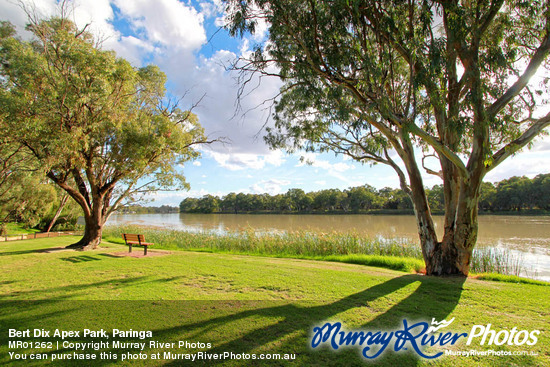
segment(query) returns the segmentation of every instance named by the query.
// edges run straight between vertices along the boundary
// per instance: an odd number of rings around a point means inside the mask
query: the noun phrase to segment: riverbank
[[[535,345],[490,345],[477,337],[469,346],[463,337],[458,344],[422,349],[429,356],[448,350],[454,353],[429,361],[420,357],[411,350],[396,352],[391,347],[375,361],[377,366],[439,366],[550,365],[550,287],[455,278],[436,278],[365,266],[314,261],[185,251],[174,251],[164,256],[136,258],[119,255],[127,251],[126,246],[105,242],[99,250],[84,252],[56,249],[74,242],[77,238],[56,238],[5,243],[0,246],[0,263],[4,271],[0,275],[0,318],[7,329],[80,330],[80,337],[69,338],[70,342],[97,342],[103,339],[82,337],[82,329],[151,331],[152,336],[130,341],[147,343],[143,349],[114,348],[112,344],[99,350],[87,349],[81,353],[118,355],[118,360],[103,360],[99,363],[114,365],[158,366],[181,361],[167,359],[153,360],[152,355],[170,353],[294,354],[295,362],[281,365],[365,366],[360,347],[344,347],[336,352],[328,346],[310,348],[312,329],[329,321],[340,321],[346,330],[393,330],[403,327],[403,320],[455,320],[441,332],[470,333],[475,325],[491,325],[491,330],[540,330]],[[52,365],[52,355],[73,355],[70,347],[53,350],[45,348],[9,349],[6,331],[0,335],[0,364],[12,364],[8,352],[25,354],[42,353],[48,358],[42,361],[33,361],[34,365]],[[208,363],[220,366],[273,366],[273,361],[249,361],[226,359]],[[176,348],[179,341],[204,344],[203,348]],[[125,353],[146,356],[147,360],[120,361]],[[458,356],[456,352],[473,350],[487,354],[473,357]],[[175,344],[174,348],[148,344],[151,340]],[[511,354],[505,357],[491,354],[491,349]],[[38,339],[45,342],[63,341],[59,338],[50,337]],[[83,361],[65,361],[62,365],[77,365]]]
[[[280,233],[258,233],[251,228],[236,232],[222,233],[193,233],[163,228],[130,225],[105,227],[103,238],[108,241],[123,244],[122,233],[137,233],[144,234],[147,241],[155,243],[155,248],[171,250],[185,250],[218,253],[225,253],[300,259],[318,260],[349,263],[380,267],[407,272],[423,273],[424,265],[420,248],[417,244],[403,240],[373,239],[357,233],[349,233],[305,231],[295,231]],[[522,273],[521,260],[505,250],[487,248],[474,250],[471,267],[471,273],[493,273],[512,276],[504,279],[511,281],[519,281],[518,276]]]

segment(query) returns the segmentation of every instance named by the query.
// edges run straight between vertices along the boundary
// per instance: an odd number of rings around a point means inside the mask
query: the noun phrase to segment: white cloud
[[[234,171],[249,169],[258,170],[264,168],[268,164],[274,166],[279,166],[284,162],[283,153],[279,151],[266,155],[261,155],[250,153],[221,153],[212,150],[204,152],[211,157],[222,167]]]
[[[206,2],[202,2],[199,4],[201,9],[201,14],[203,14],[205,18],[209,18],[216,17],[220,16],[224,11],[224,5],[222,1],[223,0],[212,0],[214,1]]]
[[[200,167],[202,165],[200,161],[194,161],[192,164],[195,166]]]
[[[82,1],[82,0],[67,4],[68,18],[72,20],[81,28],[88,25],[87,29],[102,39],[116,37],[117,33],[114,28],[110,23],[114,15],[109,0]],[[24,27],[28,22],[28,18],[24,10],[20,7],[16,1],[4,1],[0,1],[0,14],[2,14],[2,19],[7,19],[15,25],[20,33],[26,38],[31,36],[29,32],[24,31]],[[32,15],[40,19],[60,14],[60,5],[58,1],[54,0],[35,0],[33,1],[25,1],[25,7]]]
[[[80,1],[76,0],[74,4],[74,10],[73,19],[78,26],[81,27],[88,25],[89,30],[100,39],[104,39],[106,43],[108,43],[118,38],[118,34],[111,22],[114,18],[114,13],[109,0]]]
[[[133,36],[123,36],[114,41],[108,40],[104,46],[110,46],[110,48],[116,50],[117,56],[128,60],[133,66],[141,66],[143,62],[142,63],[142,58],[144,54],[152,53],[155,51],[155,47],[148,42]]]
[[[262,133],[265,124],[270,122],[270,102],[262,103],[278,94],[281,83],[277,78],[265,78],[260,81],[255,77],[251,83],[252,87],[247,90],[242,99],[238,101],[238,87],[234,75],[225,69],[238,57],[235,53],[225,50],[218,50],[209,58],[202,57],[198,60],[185,58],[176,54],[158,60],[158,64],[167,74],[172,83],[176,85],[175,93],[179,95],[186,94],[186,101],[202,101],[194,110],[197,115],[202,126],[210,137],[222,137],[228,144],[214,144],[204,149],[205,153],[210,155],[220,165],[231,170],[236,170],[248,168],[255,169],[260,169],[267,165],[280,166],[284,161],[284,153],[270,150],[263,140]],[[240,102],[240,110],[236,109]]]
[[[203,26],[204,16],[196,11],[193,7],[187,6],[183,3],[176,0],[159,0],[155,1],[145,0],[115,0],[114,4],[120,9],[123,16],[127,17],[137,33],[143,33],[150,42],[172,48],[180,48],[190,50],[196,49],[206,42],[206,34]]]
[[[220,191],[212,192],[205,189],[199,189],[201,190],[177,191],[171,191],[151,193],[146,195],[146,200],[150,201],[150,205],[158,206],[165,205],[178,206],[183,199],[191,197],[194,198],[199,198],[206,195],[210,195],[222,197],[226,194]]]
[[[268,164],[278,167],[282,165],[286,161],[285,157],[286,155],[283,151],[279,150],[275,150],[277,151],[271,151],[271,153],[267,155],[264,155],[265,162]]]
[[[550,167],[548,164],[548,151],[544,150],[540,151],[533,150],[520,153],[515,156],[510,158],[497,167],[486,175],[485,181],[496,182],[515,176],[526,176],[532,178],[541,173],[550,173]]]
[[[303,160],[295,166],[300,167],[308,165],[326,170],[330,172],[338,172],[340,173],[355,169],[356,167],[355,165],[342,162],[332,163],[326,160],[319,159],[317,153],[310,152],[306,152],[301,154]]]
[[[355,169],[356,167],[353,165],[340,162],[341,163],[336,163],[331,165],[329,169],[332,170],[339,172],[344,172],[346,171]]]
[[[279,194],[287,190],[283,190],[282,186],[286,186],[290,185],[291,181],[287,180],[272,179],[270,180],[263,180],[258,182],[250,187],[250,191],[255,194],[267,193],[273,195]]]
[[[536,141],[531,152],[550,152],[550,136],[544,136]]]

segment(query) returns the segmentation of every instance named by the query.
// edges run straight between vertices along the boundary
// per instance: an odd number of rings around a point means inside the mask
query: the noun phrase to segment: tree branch
[[[67,184],[65,180],[59,179],[51,170],[45,175],[64,190],[80,205],[86,216],[91,216],[91,205],[89,205],[89,201],[82,194],[82,193],[72,187],[68,184]]]
[[[434,175],[442,179],[444,179],[442,170],[438,172],[431,169],[426,166],[425,162],[426,158],[430,157],[434,157],[436,155],[430,154],[432,155],[424,155],[422,158],[422,166],[427,173],[433,175]]]
[[[486,168],[487,172],[495,168],[506,159],[524,147],[532,141],[539,133],[550,125],[550,112],[547,115],[541,118],[536,120],[520,137],[509,143],[498,151],[492,157],[492,163]]]
[[[460,173],[463,177],[467,177],[468,173],[467,169],[463,162],[458,155],[454,153],[451,149],[443,144],[433,136],[422,129],[412,122],[406,123],[402,121],[398,118],[394,117],[403,127],[408,129],[416,136],[420,138],[434,149],[436,152],[441,154],[447,158],[451,162],[456,166]]]
[[[489,118],[493,118],[514,98],[525,88],[532,77],[536,72],[547,56],[550,49],[550,33],[548,32],[533,56],[524,72],[512,86],[487,109]]]

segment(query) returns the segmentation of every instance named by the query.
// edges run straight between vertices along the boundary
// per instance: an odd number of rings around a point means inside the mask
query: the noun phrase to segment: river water
[[[168,228],[191,232],[210,231],[222,233],[250,228],[259,231],[283,231],[306,230],[326,232],[358,232],[370,237],[397,238],[418,242],[418,235],[414,217],[405,215],[295,215],[199,214],[124,214],[112,216],[107,225],[133,224]],[[520,256],[529,277],[550,281],[550,216],[499,216],[485,215],[479,217],[479,230],[478,247],[491,247],[509,250],[513,255]],[[443,229],[443,217],[435,217],[436,226],[440,237]]]

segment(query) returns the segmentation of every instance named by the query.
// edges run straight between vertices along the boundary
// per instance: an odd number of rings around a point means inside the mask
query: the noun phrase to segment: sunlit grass
[[[482,273],[474,275],[476,279],[496,281],[512,283],[528,284],[532,284],[546,286],[550,286],[550,283],[542,281],[531,279],[520,277],[513,275],[507,275],[492,273]]]

